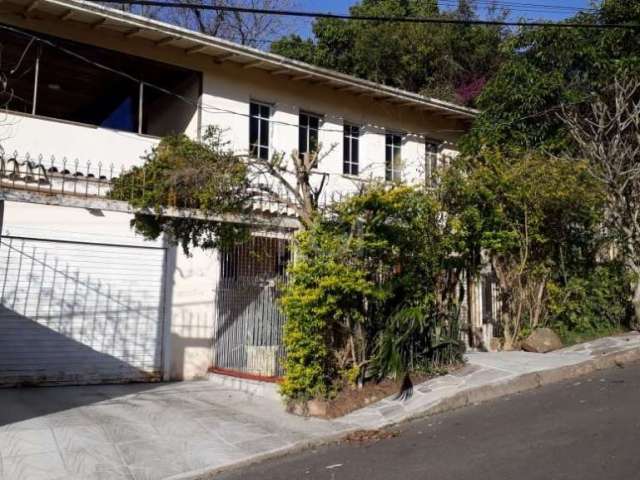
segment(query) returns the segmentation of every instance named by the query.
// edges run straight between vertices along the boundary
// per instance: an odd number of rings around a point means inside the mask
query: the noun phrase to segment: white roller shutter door
[[[144,242],[132,233],[128,225],[130,215],[87,211],[80,209],[12,203],[6,202],[0,247],[0,384],[78,384],[159,380],[161,375],[164,249],[157,243]]]

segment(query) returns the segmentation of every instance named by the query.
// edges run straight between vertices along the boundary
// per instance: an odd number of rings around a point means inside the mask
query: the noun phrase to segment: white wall
[[[193,249],[190,256],[185,255],[180,246],[170,248],[168,255],[168,272],[170,276],[167,294],[168,309],[170,314],[170,363],[169,375],[172,380],[184,380],[200,378],[206,375],[208,369],[212,364],[212,344],[214,324],[214,289],[216,282],[215,278],[219,268],[216,252]]]
[[[270,131],[270,148],[272,154],[277,151],[288,155],[298,147],[298,115],[301,110],[319,114],[324,118],[318,137],[325,153],[330,152],[317,170],[331,174],[328,193],[350,191],[360,181],[371,178],[384,179],[385,169],[385,131],[405,133],[402,149],[403,168],[403,179],[409,182],[424,181],[425,138],[441,139],[445,148],[444,154],[453,148],[458,134],[455,123],[434,116],[374,100],[348,95],[315,85],[311,85],[249,70],[239,72],[237,68],[230,66],[220,66],[204,73],[202,102],[203,106],[201,126],[215,125],[223,129],[227,141],[238,154],[246,154],[248,150],[249,124],[249,103],[253,100],[272,105],[272,119]],[[359,158],[360,174],[357,180],[342,174],[343,152],[342,129],[345,121],[360,126]]]
[[[28,153],[34,161],[38,161],[38,156],[42,155],[42,162],[48,167],[51,163],[51,156],[55,157],[56,166],[62,165],[63,158],[67,158],[67,169],[73,173],[76,159],[79,161],[80,172],[87,172],[87,162],[91,162],[90,171],[97,175],[100,162],[102,166],[102,174],[109,176],[111,166],[115,167],[113,175],[119,174],[121,167],[126,168],[143,163],[141,157],[152,149],[159,142],[157,138],[126,132],[40,117],[18,114],[10,112],[0,117],[0,144],[8,156],[17,151],[21,159]]]

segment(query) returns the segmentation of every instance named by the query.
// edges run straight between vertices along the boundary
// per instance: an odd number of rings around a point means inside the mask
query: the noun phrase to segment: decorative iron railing
[[[16,152],[10,155],[0,153],[0,190],[21,190],[57,194],[65,194],[88,197],[108,197],[114,177],[115,168],[113,164],[106,168],[100,161],[94,166],[90,161],[82,162],[77,159],[69,161],[66,157],[59,160],[52,156],[46,161],[43,156],[33,157],[29,154],[21,156]],[[119,171],[124,172],[124,167]]]
[[[130,203],[135,199],[135,195],[143,195],[149,179],[142,171],[142,175],[131,175],[128,181],[140,183],[123,186],[121,184],[117,194],[113,193],[112,188],[116,179],[128,171],[124,166],[117,167],[113,164],[105,165],[101,162],[82,161],[78,159],[58,158],[51,156],[47,158],[41,155],[33,156],[28,153],[21,156],[18,152],[7,154],[0,151],[0,191],[13,190],[46,194],[71,196],[79,198],[87,198],[117,200]],[[251,200],[251,211],[293,217],[295,213],[291,206],[295,201],[290,193],[283,187],[277,187],[269,196],[260,194],[258,190]],[[342,200],[348,195],[344,192],[334,192],[330,194],[325,191],[319,200],[320,207],[325,208],[334,203]],[[170,206],[179,209],[193,209],[197,206],[185,203]]]

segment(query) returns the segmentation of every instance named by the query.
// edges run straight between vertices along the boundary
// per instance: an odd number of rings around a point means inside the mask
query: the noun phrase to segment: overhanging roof
[[[154,43],[157,47],[180,49],[187,55],[203,55],[211,57],[216,63],[233,62],[245,68],[260,69],[273,75],[287,77],[294,81],[305,81],[328,86],[337,90],[385,101],[407,108],[415,108],[462,120],[472,120],[479,111],[451,103],[409,92],[301,62],[173,25],[89,2],[77,0],[4,0],[3,5],[12,4],[18,6],[21,14],[26,17],[40,14],[61,21],[74,22],[96,29],[104,29],[128,38],[140,38]]]

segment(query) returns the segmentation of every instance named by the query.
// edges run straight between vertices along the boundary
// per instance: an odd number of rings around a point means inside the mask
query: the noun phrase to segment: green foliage
[[[412,371],[432,371],[462,360],[464,347],[460,340],[459,320],[459,309],[453,309],[449,312],[441,312],[437,305],[435,293],[428,293],[423,300],[414,304],[403,304],[390,316],[378,338],[374,359],[374,366],[378,377],[390,376],[394,378],[402,378]]]
[[[567,29],[524,28],[501,45],[502,64],[478,98],[477,106],[482,111],[462,146],[465,153],[478,154],[484,146],[520,151],[531,149],[543,149],[548,152],[562,152],[572,147],[565,127],[558,114],[561,106],[589,102],[594,93],[602,91],[619,71],[637,72],[640,67],[640,57],[637,50],[640,40],[640,30],[572,28]],[[626,0],[605,0],[600,9],[590,13],[581,13],[566,21],[573,23],[639,23],[638,2]]]
[[[163,232],[172,241],[179,243],[187,253],[190,247],[212,248],[241,240],[247,235],[246,228],[236,224],[202,219],[202,217],[221,217],[227,213],[242,214],[247,210],[250,188],[246,164],[240,161],[226,145],[221,142],[219,129],[209,128],[201,141],[192,140],[185,135],[168,136],[146,157],[143,167],[134,167],[115,179],[110,195],[113,199],[127,200],[137,211],[131,225],[147,238],[158,238]],[[162,213],[168,208],[195,209],[201,214],[197,217],[181,216],[166,216]]]
[[[363,322],[363,302],[365,298],[378,299],[382,293],[371,280],[367,278],[367,273],[348,261],[349,250],[348,239],[319,221],[311,228],[298,234],[296,240],[296,260],[289,270],[289,281],[284,287],[281,304],[287,319],[284,332],[284,342],[287,353],[285,367],[286,375],[281,387],[282,394],[289,398],[304,399],[329,396],[340,367],[334,353],[343,347],[344,326]]]
[[[500,56],[496,53],[505,33],[498,27],[448,25],[378,22],[348,21],[329,19],[318,19],[313,24],[314,41],[304,40],[296,35],[285,37],[272,45],[273,52],[324,67],[334,69],[387,85],[423,93],[444,99],[472,103],[475,96],[499,64]],[[461,1],[455,11],[440,11],[436,1],[374,0],[363,0],[350,8],[351,15],[390,16],[415,16],[465,19],[476,18],[472,2]]]
[[[345,378],[351,383],[355,371],[361,378],[375,374],[379,377],[402,374],[412,370],[460,361],[462,352],[457,329],[457,317],[451,315],[459,306],[449,269],[457,264],[451,254],[455,244],[455,235],[447,221],[442,217],[439,203],[432,194],[406,187],[396,187],[388,190],[379,185],[338,205],[331,218],[321,219],[297,237],[296,260],[289,272],[290,281],[283,289],[281,304],[287,319],[285,326],[286,374],[281,390],[286,397],[296,400],[330,396]],[[401,341],[392,340],[398,334]]]
[[[631,295],[629,278],[625,271],[624,266],[618,263],[611,263],[597,266],[580,276],[576,275],[568,279],[565,285],[558,281],[550,282],[548,286],[549,298],[548,306],[549,312],[548,324],[558,332],[566,343],[572,343],[578,338],[592,338],[601,335],[619,331],[628,326],[630,317],[629,300]]]
[[[588,172],[585,163],[565,158],[550,158],[542,154],[506,155],[498,151],[486,149],[478,158],[463,158],[443,177],[442,188],[447,211],[460,223],[461,251],[468,271],[477,272],[481,264],[480,251],[488,259],[497,277],[502,305],[501,324],[506,346],[510,348],[527,328],[533,328],[544,322],[546,315],[547,283],[557,278],[568,278],[587,264],[593,264],[602,240],[598,226],[602,217],[603,195],[597,184]]]

